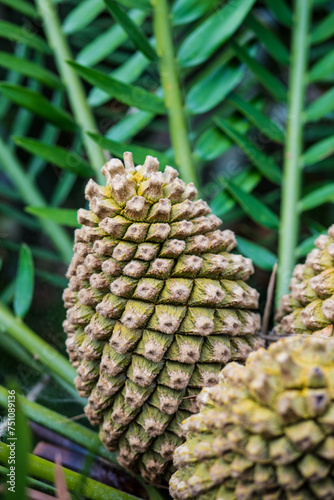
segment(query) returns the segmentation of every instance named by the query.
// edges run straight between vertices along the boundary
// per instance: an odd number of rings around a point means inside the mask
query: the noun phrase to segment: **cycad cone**
[[[334,500],[334,338],[327,339],[297,335],[272,344],[267,351],[262,349],[250,355],[244,366],[232,362],[222,370],[220,383],[214,387],[203,390],[198,398],[202,411],[183,422],[182,427],[187,436],[187,441],[174,452],[174,465],[180,469],[171,477],[170,492],[175,499],[233,500]]]
[[[260,342],[252,335],[259,329],[259,315],[249,310],[257,308],[258,293],[244,282],[253,272],[252,261],[229,252],[237,245],[232,231],[220,231],[221,220],[211,214],[208,206],[203,200],[193,201],[198,193],[192,184],[185,185],[173,168],[167,166],[164,173],[158,172],[159,162],[148,155],[143,166],[134,167],[131,153],[124,153],[124,163],[113,158],[102,169],[108,185],[103,188],[90,179],[85,189],[91,210],[79,210],[78,219],[82,226],[75,234],[75,254],[68,270],[69,286],[64,293],[65,305],[68,309],[64,327],[68,335],[67,349],[78,374],[76,385],[80,395],[88,397],[86,413],[92,423],[100,425],[100,437],[109,450],[119,449],[118,463],[131,470],[139,470],[148,481],[157,483],[170,474],[170,461],[175,447],[184,441],[179,423],[197,410],[195,397],[203,387],[216,385],[221,368],[232,359],[244,360]]]
[[[316,248],[311,251],[308,255],[305,264],[299,264],[295,267],[290,284],[291,293],[282,297],[281,306],[276,315],[276,320],[278,324],[275,328],[275,332],[282,335],[293,333],[313,334],[323,337],[329,337],[333,335],[334,312],[334,225],[328,229],[328,235],[321,235],[315,241]]]

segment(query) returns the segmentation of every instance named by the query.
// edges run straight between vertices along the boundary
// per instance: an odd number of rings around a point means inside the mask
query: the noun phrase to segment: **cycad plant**
[[[277,300],[286,293],[295,261],[312,249],[313,241],[333,223],[334,182],[332,173],[334,92],[331,86],[334,76],[334,13],[332,0],[237,0],[222,2],[215,0],[151,0],[98,0],[94,1],[0,0],[0,68],[2,79],[0,86],[1,254],[3,258],[0,312],[3,384],[12,376],[16,377],[23,391],[37,401],[20,400],[27,417],[85,446],[89,452],[110,460],[115,458],[103,448],[96,432],[67,418],[81,414],[85,402],[77,396],[73,384],[75,373],[65,356],[65,337],[61,325],[64,315],[61,300],[65,270],[72,256],[73,229],[77,227],[76,210],[83,205],[84,178],[93,177],[101,184],[101,167],[111,156],[121,157],[124,151],[132,150],[136,164],[143,163],[147,154],[157,158],[161,165],[174,165],[184,181],[194,183],[215,214],[223,219],[225,228],[235,229],[239,236],[237,251],[252,259],[258,272],[251,285],[265,291],[269,271],[278,258]],[[29,476],[42,480],[34,483],[34,489],[45,488],[45,481],[53,482],[53,465],[29,454]],[[84,496],[91,498],[119,498],[128,498],[125,493],[94,485],[86,479]],[[8,448],[0,443],[1,474],[6,475]],[[71,471],[65,471],[68,490],[75,491],[79,479]],[[0,405],[6,406],[6,389],[1,388]],[[150,489],[148,494],[159,499],[160,492]],[[51,376],[54,383],[45,383],[45,376]]]

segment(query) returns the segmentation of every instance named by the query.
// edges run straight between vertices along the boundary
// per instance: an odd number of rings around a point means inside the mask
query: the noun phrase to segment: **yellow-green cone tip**
[[[200,412],[184,421],[181,428],[186,436],[186,442],[174,451],[174,465],[178,469],[170,481],[170,495],[177,500],[193,499],[210,500],[333,500],[334,493],[334,338],[328,339],[296,335],[279,341],[271,345],[267,351],[262,348],[249,356],[245,366],[232,362],[222,370],[219,383],[215,387],[204,389],[198,397]]]
[[[74,256],[68,270],[69,285],[64,294],[65,306],[68,310],[64,327],[68,335],[67,348],[70,358],[77,371],[76,385],[80,395],[88,397],[86,413],[92,423],[100,426],[100,437],[109,450],[118,450],[118,461],[122,466],[142,474],[147,481],[159,483],[170,476],[171,459],[175,447],[183,442],[183,434],[179,425],[186,417],[198,411],[195,397],[203,387],[217,384],[220,369],[232,360],[244,361],[250,352],[262,343],[254,334],[259,330],[260,316],[254,311],[258,304],[258,293],[244,282],[254,271],[251,260],[229,252],[237,245],[234,235],[230,230],[220,231],[221,220],[212,214],[206,202],[196,199],[197,191],[192,183],[187,185],[179,178],[176,170],[168,166],[160,173],[158,159],[148,156],[142,166],[134,166],[131,153],[124,153],[124,163],[113,158],[101,169],[106,178],[106,188],[90,180],[85,191],[90,210],[79,209],[78,218],[83,227],[75,232]]]
[[[275,317],[277,324],[274,332],[280,335],[297,334],[312,334],[326,338],[333,335],[334,313],[334,224],[328,229],[328,235],[320,235],[315,241],[315,247],[308,255],[304,264],[299,264],[295,267],[290,284],[290,294],[283,296],[280,307]]]

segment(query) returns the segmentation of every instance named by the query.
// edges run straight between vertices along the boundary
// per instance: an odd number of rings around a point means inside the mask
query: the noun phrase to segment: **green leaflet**
[[[137,146],[133,144],[120,143],[93,133],[86,133],[90,137],[104,149],[108,150],[114,155],[122,158],[125,150],[130,149],[134,156],[134,160],[137,164],[141,164],[144,162],[147,155],[150,155],[158,158],[159,162],[164,165],[170,164],[171,157],[166,155],[162,152],[157,151],[150,148],[143,147]]]
[[[218,5],[219,0],[207,0],[204,2],[200,2],[197,0],[176,0],[173,4],[171,9],[172,15],[172,21],[174,26],[186,24],[192,22],[201,17],[207,13],[212,9]]]
[[[308,149],[306,151],[303,156],[303,164],[307,166],[321,161],[334,153],[334,136],[331,136],[313,145]]]
[[[20,27],[14,24],[4,20],[0,20],[0,37],[8,39],[15,42],[19,42],[38,51],[43,53],[50,54],[51,50],[43,39],[37,35],[30,32],[23,27]]]
[[[260,111],[254,105],[249,102],[244,100],[238,95],[234,94],[231,94],[228,99],[229,103],[241,112],[253,125],[257,127],[260,133],[268,137],[275,142],[284,143],[285,135],[283,130],[274,122],[264,114]]]
[[[223,190],[210,202],[210,207],[214,214],[218,216],[218,217],[222,217],[230,211],[236,204],[236,200],[228,194],[227,190]],[[232,178],[235,185],[241,186],[243,191],[248,193],[252,191],[259,183],[261,181],[261,177],[258,172],[257,172],[252,169],[246,169]],[[221,179],[218,180],[221,182]]]
[[[127,40],[127,35],[123,28],[119,25],[115,25],[103,33],[102,33],[89,43],[83,47],[76,57],[76,62],[85,66],[92,66],[98,63],[109,55]],[[137,24],[141,24],[147,15],[139,10],[134,10],[129,13],[129,17]]]
[[[286,26],[286,27],[290,28],[292,24],[293,18],[292,12],[285,2],[285,0],[265,0],[265,2],[273,12],[277,18],[279,22]]]
[[[276,99],[280,101],[286,101],[287,93],[285,88],[281,82],[261,64],[253,57],[247,53],[247,51],[235,42],[232,42],[232,45],[238,58],[247,65],[247,66],[267,91]]]
[[[71,9],[69,13],[64,20],[62,27],[64,33],[68,35],[75,33],[88,25],[100,14],[104,11],[105,7],[103,0],[94,0],[94,3],[90,0],[84,0],[80,2],[75,7]]]
[[[185,103],[188,110],[193,114],[198,114],[207,112],[219,104],[240,82],[244,76],[245,68],[242,66],[219,66],[210,74],[197,82],[188,92]]]
[[[255,243],[245,239],[239,236],[237,239],[238,246],[237,247],[242,254],[252,259],[255,265],[261,269],[271,271],[277,259],[275,255],[264,247]]]
[[[304,211],[312,209],[322,205],[325,203],[334,201],[334,182],[329,184],[325,185],[315,189],[308,194],[300,200],[298,205],[300,210]]]
[[[58,108],[53,105],[39,93],[33,90],[14,84],[4,82],[0,82],[0,92],[6,97],[16,104],[25,108],[49,122],[53,123],[62,129],[69,131],[73,131],[77,129],[77,126],[68,113]]]
[[[151,8],[151,5],[150,0],[116,0],[119,2],[118,3],[122,4],[127,7],[132,8],[141,9],[146,10]]]
[[[59,167],[68,170],[84,177],[94,176],[94,172],[88,163],[87,163],[76,153],[54,145],[44,143],[35,139],[22,137],[13,137],[14,142],[20,147],[32,154],[41,157],[46,161]]]
[[[55,89],[62,89],[63,85],[57,76],[53,73],[45,69],[39,64],[34,63],[24,58],[18,57],[9,53],[0,51],[0,66],[22,74],[22,75],[30,77],[39,81],[42,83]]]
[[[221,129],[215,126],[213,126],[206,129],[199,137],[196,144],[194,154],[200,159],[209,161],[218,157],[228,150],[234,143],[222,133]],[[244,135],[249,128],[249,124],[245,120],[241,120],[238,118],[231,117],[229,121],[238,132]]]
[[[119,25],[122,26],[135,46],[152,61],[156,61],[157,57],[156,52],[148,41],[146,37],[142,32],[127,14],[119,7],[115,1],[111,0],[104,0],[104,2],[112,16]]]
[[[77,211],[73,209],[67,209],[51,207],[46,207],[26,206],[25,209],[26,212],[37,217],[51,220],[61,225],[72,227],[80,227],[80,225],[77,221]]]
[[[276,214],[269,209],[265,204],[261,202],[254,196],[248,193],[234,183],[233,181],[225,179],[223,182],[227,189],[231,195],[237,202],[242,208],[245,213],[254,221],[258,224],[262,225],[271,229],[279,229],[279,220]]]
[[[119,142],[126,141],[131,139],[148,125],[151,123],[155,116],[155,114],[148,112],[139,110],[132,114],[127,115],[121,120],[110,128],[107,132],[105,137],[113,140]]]
[[[15,3],[11,0],[0,0],[0,4],[2,4],[12,8],[21,13],[29,17],[34,18],[38,18],[39,16],[38,12],[36,10],[32,4],[24,0],[15,0]]]
[[[262,43],[265,50],[279,63],[284,65],[288,65],[290,60],[289,52],[283,44],[270,29],[258,20],[254,15],[250,14],[247,18],[245,23],[257,36]]]
[[[255,0],[236,0],[226,4],[218,11],[216,11],[195,29],[191,33],[183,42],[178,52],[178,59],[181,66],[186,67],[197,65],[207,60],[215,51],[222,44],[234,33],[241,24],[255,2]]]
[[[313,44],[319,43],[327,39],[334,34],[334,12],[330,12],[332,13],[330,14],[314,28],[311,34],[311,43],[315,43]]]
[[[13,305],[14,312],[17,317],[23,318],[29,310],[32,301],[34,289],[34,264],[30,248],[26,244],[22,244],[19,255],[18,271],[15,282],[15,289]]]
[[[141,52],[137,52],[127,60],[127,61],[110,73],[110,76],[117,79],[124,83],[131,83],[141,76],[145,69],[149,66],[150,62]],[[107,102],[110,98],[107,92],[103,91],[98,88],[93,88],[90,92],[88,98],[88,102],[92,107],[99,106]]]
[[[85,67],[73,62],[67,63],[76,70],[78,74],[91,84],[105,91],[112,97],[129,106],[133,106],[144,110],[159,114],[164,114],[166,111],[164,103],[162,99],[140,87],[127,84],[119,81],[106,75],[101,71]]]
[[[333,50],[327,54],[313,65],[310,71],[308,76],[309,82],[314,82],[323,80],[334,72],[334,50]]]
[[[311,103],[305,112],[305,117],[308,122],[316,121],[325,116],[329,113],[334,110],[334,88],[333,87],[316,100]]]
[[[229,138],[239,146],[257,168],[262,175],[278,185],[281,181],[281,171],[275,162],[269,157],[268,157],[263,153],[246,137],[240,134],[235,128],[231,127],[229,123],[218,118],[217,117],[214,121]]]

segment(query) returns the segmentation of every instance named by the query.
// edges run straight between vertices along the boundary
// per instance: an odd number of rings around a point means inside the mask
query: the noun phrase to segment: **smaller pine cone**
[[[182,429],[186,435],[186,442],[174,451],[174,465],[178,470],[170,479],[170,494],[175,499],[229,500],[334,500],[334,338],[329,339],[301,336],[294,336],[279,341],[269,347],[268,351],[261,349],[250,355],[244,367],[235,362],[228,365],[222,370],[219,383],[215,387],[203,389],[198,398],[201,409],[200,413],[189,418],[182,423]]]
[[[333,335],[334,313],[334,224],[328,229],[328,235],[320,235],[315,241],[315,248],[308,254],[305,264],[296,264],[290,284],[290,289],[291,293],[282,297],[280,308],[277,311],[275,319],[277,324],[274,330],[276,334],[280,335],[297,334],[314,334],[318,336],[326,338]]]
[[[254,335],[259,329],[260,318],[257,312],[258,292],[244,282],[254,272],[251,260],[230,252],[237,245],[234,235],[230,230],[220,231],[221,220],[212,214],[208,205],[202,200],[195,201],[197,191],[192,183],[185,185],[173,168],[167,166],[164,172],[158,172],[159,164],[156,159],[148,156],[142,166],[134,167],[131,153],[124,153],[124,163],[113,158],[101,169],[107,181],[103,187],[90,180],[85,188],[90,210],[79,209],[78,219],[82,226],[75,234],[75,252],[67,274],[70,282],[63,295],[68,316],[63,326],[68,335],[67,350],[78,375],[75,380],[79,395],[89,398],[85,411],[92,424],[100,425],[100,437],[109,451],[118,450],[118,462],[130,471],[140,472],[147,481],[159,484],[170,477],[171,460],[174,449],[184,441],[179,428],[179,422],[197,411],[196,396],[202,388],[218,383],[218,373],[230,361],[244,361],[252,350],[260,346],[260,340]]]

